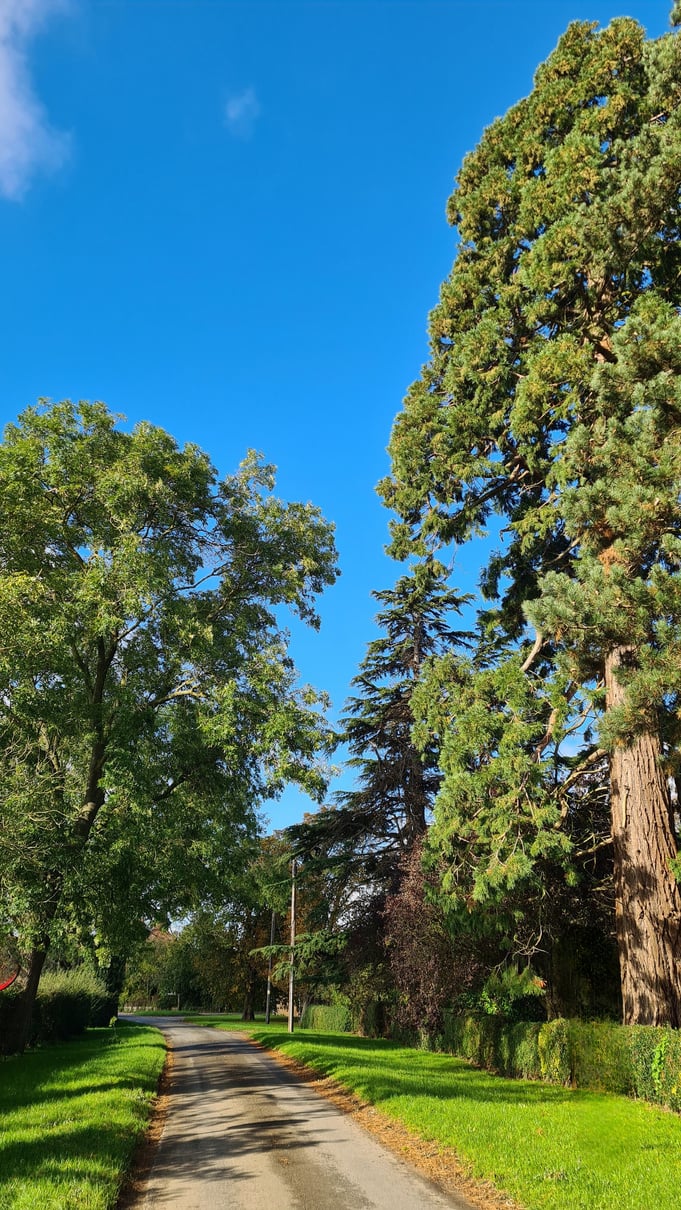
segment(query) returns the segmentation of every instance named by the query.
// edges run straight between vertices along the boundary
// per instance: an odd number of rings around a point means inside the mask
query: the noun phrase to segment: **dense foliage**
[[[312,505],[284,504],[273,495],[274,471],[250,454],[237,473],[221,481],[206,454],[193,445],[180,449],[169,435],[145,422],[125,432],[102,404],[64,403],[30,409],[8,428],[0,448],[0,880],[0,932],[23,952],[28,969],[23,1018],[8,1046],[20,1045],[27,1034],[31,1003],[50,943],[81,928],[115,953],[124,952],[143,924],[221,893],[257,833],[257,804],[292,780],[316,796],[325,786],[317,755],[330,740],[313,689],[299,690],[276,610],[284,605],[315,626],[314,595],[336,575],[332,531]]]
[[[499,914],[504,929],[533,921],[538,949],[547,933],[543,913],[558,885],[597,886],[612,870],[625,1021],[681,1025],[681,897],[673,870],[677,859],[674,780],[680,767],[681,537],[681,256],[679,238],[681,164],[681,44],[674,33],[651,42],[634,20],[621,18],[600,31],[593,23],[573,23],[536,74],[534,91],[489,128],[461,168],[448,212],[460,235],[456,261],[430,320],[432,358],[409,393],[391,440],[392,474],[381,490],[394,512],[393,553],[427,560],[443,546],[469,544],[492,522],[500,547],[487,559],[476,649],[466,660],[452,652],[431,662],[414,703],[422,746],[438,740],[443,779],[429,841],[453,903]]]
[[[306,857],[304,869],[325,879],[329,896],[337,901],[336,915],[346,934],[341,982],[351,1018],[367,1032],[382,1032],[398,1016],[404,1025],[425,1012],[429,1020],[441,1012],[453,980],[444,974],[451,962],[451,947],[444,945],[448,955],[435,981],[438,991],[416,995],[416,987],[423,987],[421,968],[425,959],[426,937],[412,931],[410,938],[417,948],[403,944],[401,923],[405,913],[415,921],[414,911],[439,922],[434,928],[444,929],[437,907],[426,904],[421,876],[413,861],[429,826],[433,801],[441,779],[436,741],[425,743],[419,751],[411,735],[414,724],[412,700],[426,661],[468,641],[466,635],[452,626],[467,598],[448,587],[446,567],[433,560],[398,578],[393,589],[373,592],[381,607],[376,617],[380,635],[371,641],[352,685],[355,691],[344,710],[342,737],[351,753],[348,765],[357,778],[355,788],[337,793],[334,803],[286,831],[293,851]]]

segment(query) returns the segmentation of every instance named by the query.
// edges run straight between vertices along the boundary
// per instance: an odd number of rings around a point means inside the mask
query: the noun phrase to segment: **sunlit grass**
[[[162,1036],[150,1027],[118,1026],[114,1029],[90,1030],[83,1039],[43,1048],[0,1062],[0,1209],[9,1210],[105,1210],[115,1205],[121,1184],[137,1142],[148,1121],[151,1100],[166,1056]]]
[[[274,1034],[287,1032],[287,1016],[273,1016],[269,1026],[264,1025],[264,1016],[255,1021],[244,1021],[239,1014],[220,1014],[186,1013],[182,1015],[184,1020],[198,1024],[230,1031],[242,1031],[252,1032],[261,1029],[265,1029]]]
[[[288,1036],[285,1021],[266,1028],[261,1021],[246,1025],[236,1018],[200,1018],[204,1022],[230,1029],[247,1028],[256,1041],[281,1051],[331,1077],[423,1137],[442,1146],[454,1148],[474,1176],[491,1180],[530,1210],[678,1210],[681,1203],[681,1117],[626,1098],[490,1076],[453,1057],[409,1049],[390,1043],[340,1034],[320,1034],[305,1030]]]

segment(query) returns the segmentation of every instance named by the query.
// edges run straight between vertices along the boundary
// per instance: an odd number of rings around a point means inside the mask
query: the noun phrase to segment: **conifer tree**
[[[412,738],[413,717],[411,699],[425,663],[466,640],[466,636],[452,628],[452,621],[467,599],[449,586],[446,567],[432,559],[400,578],[392,589],[373,593],[381,608],[376,618],[381,634],[371,642],[354,682],[356,693],[345,706],[343,735],[351,754],[349,765],[356,773],[356,787],[336,795],[336,803],[287,831],[294,850],[307,856],[307,870],[323,870],[330,883],[342,890],[343,905],[340,914],[347,941],[343,955],[345,983],[354,1014],[364,1031],[379,1034],[384,1027],[384,1007],[394,999],[395,979],[387,933],[386,905],[395,900],[413,868],[409,857],[419,851],[429,825],[434,797],[441,779],[435,741],[417,747]],[[423,966],[423,952],[414,947],[411,952]]]
[[[440,547],[471,541],[494,512],[501,517],[502,547],[488,562],[481,584],[490,604],[482,623],[480,652],[469,665],[448,657],[433,669],[421,700],[424,743],[433,730],[441,736],[443,781],[432,839],[449,866],[449,891],[461,900],[498,901],[535,878],[543,862],[558,862],[575,878],[573,855],[589,832],[580,814],[599,766],[606,762],[611,819],[610,837],[594,836],[592,848],[611,842],[625,1022],[681,1024],[681,896],[674,872],[678,857],[672,777],[678,773],[681,716],[681,249],[679,242],[681,167],[681,45],[675,33],[650,41],[636,22],[622,17],[601,30],[593,23],[573,23],[536,73],[533,92],[488,128],[460,171],[448,211],[460,239],[455,265],[430,320],[432,358],[408,394],[391,440],[392,476],[381,486],[386,503],[399,514],[393,528],[393,553],[430,558]]]
[[[412,573],[401,576],[392,589],[372,593],[382,607],[375,618],[382,634],[369,643],[366,655],[352,684],[358,691],[345,705],[342,736],[352,754],[348,764],[357,774],[356,788],[338,793],[335,806],[288,830],[288,835],[299,852],[316,852],[322,861],[331,861],[344,880],[350,872],[381,895],[396,884],[402,859],[426,832],[430,811],[440,778],[435,744],[427,742],[418,749],[410,736],[413,724],[411,697],[427,659],[464,640],[464,636],[450,627],[451,615],[459,612],[466,598],[448,586],[446,568],[430,559]]]

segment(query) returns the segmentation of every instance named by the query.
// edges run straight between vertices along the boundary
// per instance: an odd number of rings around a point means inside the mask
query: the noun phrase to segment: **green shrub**
[[[450,1012],[445,1012],[442,1039],[442,1050],[467,1058],[464,1053],[464,1030],[467,1017]]]
[[[370,999],[356,1007],[351,1016],[351,1030],[364,1037],[371,1038],[377,1038],[385,1036],[387,1031],[387,1015],[386,1003],[381,999]]]
[[[635,1094],[639,1097],[681,1113],[681,1033],[670,1028],[633,1026],[629,1028],[633,1086]]]
[[[79,1035],[98,1017],[108,1004],[107,990],[102,982],[86,967],[73,970],[45,974],[41,980],[35,1005],[32,1035],[32,1041],[47,1042],[62,1040]]]
[[[558,1018],[550,1022],[511,1022],[485,1015],[456,1016],[446,1015],[442,1042],[443,1048],[481,1067],[505,1076],[536,1079],[598,1091],[637,1096],[681,1113],[681,1031],[647,1026],[623,1027],[610,1021],[588,1022]]]
[[[625,1027],[609,1021],[592,1022],[570,1021],[571,1058],[572,1078],[576,1086],[599,1091],[606,1091],[629,1095],[633,1092],[634,1084],[629,1032]]]
[[[111,1016],[110,1007],[111,1001],[104,984],[87,968],[79,968],[74,970],[44,974],[40,982],[34,1010],[29,1039],[29,1045],[61,1041],[82,1034],[88,1026],[101,1023],[102,1016],[108,1012],[107,1023]],[[21,991],[13,987],[2,993],[0,1000],[0,1032],[7,1030]]]
[[[470,1016],[465,1019],[462,1034],[462,1053],[464,1057],[477,1064],[481,1065],[482,1061],[482,1035],[480,1019],[476,1017]]]
[[[516,1022],[502,1028],[499,1044],[499,1066],[502,1073],[517,1078],[541,1079],[541,1067],[539,1051],[539,1036],[542,1026],[541,1022]]]
[[[300,1020],[300,1029],[311,1029],[321,1032],[349,1032],[351,1023],[349,1009],[340,1003],[333,1005],[311,1005],[306,1008]]]
[[[543,1025],[539,1032],[538,1043],[541,1077],[548,1082],[568,1085],[573,1083],[573,1073],[570,1023],[564,1019],[558,1018]]]

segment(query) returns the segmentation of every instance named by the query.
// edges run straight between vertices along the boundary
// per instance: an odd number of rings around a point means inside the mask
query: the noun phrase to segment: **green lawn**
[[[530,1210],[676,1210],[681,1206],[681,1117],[626,1098],[494,1077],[452,1057],[404,1048],[392,1043],[339,1034],[318,1034],[308,1030],[287,1035],[285,1022],[278,1021],[268,1028],[261,1021],[245,1026],[257,1041],[283,1052],[333,1078],[425,1138],[455,1149],[475,1177],[491,1180]],[[238,1018],[200,1017],[197,1021],[229,1029],[244,1029]]]
[[[106,1210],[114,1205],[136,1143],[145,1128],[165,1056],[162,1036],[154,1029],[121,1025],[115,1029],[89,1030],[84,1038],[60,1045],[48,1046],[0,1062],[0,1209],[7,1210]]]

